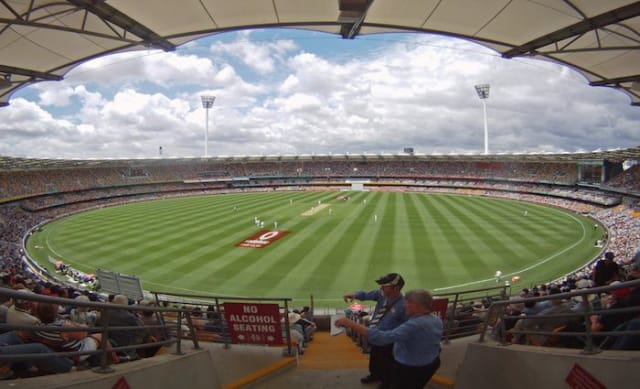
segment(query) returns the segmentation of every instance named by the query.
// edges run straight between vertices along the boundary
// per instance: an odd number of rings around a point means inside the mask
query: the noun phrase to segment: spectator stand
[[[634,280],[607,286],[581,289],[569,292],[537,297],[523,298],[513,298],[509,300],[495,301],[491,304],[480,331],[479,342],[485,342],[488,334],[500,344],[506,346],[512,344],[513,336],[519,336],[526,340],[525,344],[539,346],[581,348],[583,353],[588,354],[598,353],[606,349],[623,349],[609,346],[616,343],[615,340],[624,337],[640,346],[640,330],[628,324],[637,323],[640,319],[640,305],[630,304],[614,308],[606,308],[600,302],[600,296],[607,294],[627,294],[636,288],[640,288],[640,280]],[[524,318],[521,313],[513,314],[509,307],[533,302],[538,303],[547,302],[553,300],[567,302],[572,307],[572,311],[553,314],[535,314],[526,316],[526,320],[539,321],[551,319],[562,321],[563,325],[558,325],[549,330],[535,330],[536,326],[530,326],[535,329],[522,329],[508,328],[504,325],[511,320],[518,320]],[[612,330],[594,331],[591,324],[593,316],[610,317],[623,314],[631,318]],[[640,347],[632,349],[640,351]]]

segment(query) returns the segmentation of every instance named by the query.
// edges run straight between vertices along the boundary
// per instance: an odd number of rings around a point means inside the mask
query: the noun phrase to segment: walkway
[[[359,379],[368,374],[368,355],[362,353],[350,338],[345,335],[332,336],[327,332],[318,332],[303,355],[299,357],[298,363],[295,367],[267,377],[245,388],[263,389],[299,388],[310,389],[363,388],[376,387],[361,385]],[[455,340],[448,345],[444,345],[441,357],[443,362],[441,368],[427,387],[432,388],[450,388],[453,384],[453,379],[462,360],[468,343],[472,338]]]
[[[308,344],[309,346],[305,352],[300,358],[298,369],[307,370],[348,370],[353,369],[366,371],[368,368],[368,355],[361,352],[361,351],[347,335],[343,334],[332,336],[327,332],[317,332],[314,336],[314,340]]]
[[[299,356],[297,366],[255,383],[247,388],[271,389],[294,388],[315,389],[356,388],[361,386],[359,379],[368,373],[368,355],[362,353],[349,337],[343,334],[332,337],[328,332],[317,332],[303,355]]]

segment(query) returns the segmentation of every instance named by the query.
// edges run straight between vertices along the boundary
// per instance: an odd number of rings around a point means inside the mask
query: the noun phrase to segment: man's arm
[[[339,327],[344,327],[349,328],[361,335],[363,336],[367,336],[368,332],[368,330],[365,326],[355,322],[355,321],[345,318],[339,318],[339,319],[335,321],[335,325]]]

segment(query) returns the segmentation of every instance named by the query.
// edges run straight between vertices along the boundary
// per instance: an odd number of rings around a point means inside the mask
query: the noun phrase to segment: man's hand
[[[354,301],[355,299],[355,294],[347,294],[343,296],[343,298],[346,303],[350,303]]]
[[[354,323],[352,320],[345,318],[338,318],[334,323],[336,326],[341,327],[350,327],[350,325]]]

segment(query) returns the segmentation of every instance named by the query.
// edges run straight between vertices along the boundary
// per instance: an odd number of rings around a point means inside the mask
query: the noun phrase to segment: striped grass
[[[550,280],[574,270],[599,253],[593,242],[601,237],[603,228],[594,228],[594,222],[586,217],[555,208],[522,202],[489,198],[436,194],[381,192],[290,192],[279,192],[202,196],[141,202],[89,211],[52,222],[33,235],[27,244],[30,255],[44,265],[50,258],[59,259],[84,272],[106,269],[140,277],[146,290],[245,296],[288,297],[304,304],[313,293],[318,306],[339,306],[343,293],[375,287],[374,279],[389,272],[400,272],[407,281],[407,288],[425,287],[440,293],[495,285],[494,273],[499,270],[509,279],[517,274],[523,285]],[[254,223],[255,216],[266,222],[264,229],[273,229],[276,220],[279,229],[291,232],[263,249],[236,247],[237,243],[261,230]],[[351,196],[347,202],[336,197],[345,194]],[[320,210],[312,215],[302,215],[313,208]]]

